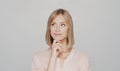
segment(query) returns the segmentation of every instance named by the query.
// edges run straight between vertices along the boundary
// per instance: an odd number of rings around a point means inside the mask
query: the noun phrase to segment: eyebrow
[[[61,23],[65,23],[66,24],[65,20],[64,22],[59,22]],[[53,22],[51,24],[55,23],[57,22]]]

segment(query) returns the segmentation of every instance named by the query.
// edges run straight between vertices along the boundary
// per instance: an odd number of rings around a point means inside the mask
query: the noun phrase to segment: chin
[[[63,40],[59,38],[58,38],[54,38],[54,40]]]
[[[56,38],[53,39],[55,40],[64,40],[64,38],[60,38],[56,37]]]

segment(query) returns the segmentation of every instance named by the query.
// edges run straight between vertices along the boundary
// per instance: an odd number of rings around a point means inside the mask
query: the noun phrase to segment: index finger
[[[54,39],[53,44],[61,42],[59,40],[55,40]]]

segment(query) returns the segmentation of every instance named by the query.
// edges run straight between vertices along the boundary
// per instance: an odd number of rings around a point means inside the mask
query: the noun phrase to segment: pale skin
[[[65,20],[63,15],[59,14],[61,15],[56,16],[56,17],[52,22],[50,27],[50,31],[51,35],[52,36],[54,40],[52,46],[51,47],[51,51],[52,49],[51,55],[48,66],[47,71],[55,71],[55,69],[56,59],[59,58],[61,62],[61,68],[63,63],[64,63],[64,61],[70,53],[71,50],[68,50],[67,47],[67,42],[66,42],[68,27],[69,29],[68,25]]]

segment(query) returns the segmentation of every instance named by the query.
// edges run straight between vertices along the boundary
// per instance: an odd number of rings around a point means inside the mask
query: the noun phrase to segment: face
[[[50,31],[51,35],[54,40],[58,40],[62,41],[66,40],[67,37],[68,25],[65,20],[63,15],[59,14],[61,15],[56,16],[56,17],[52,22],[50,27]]]

